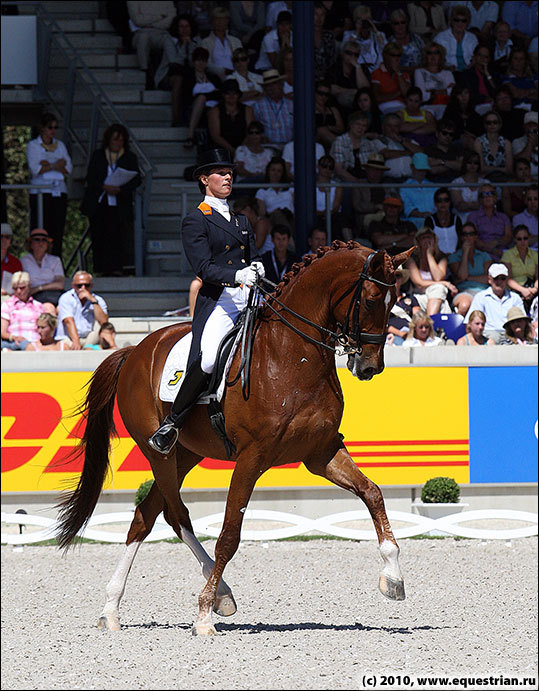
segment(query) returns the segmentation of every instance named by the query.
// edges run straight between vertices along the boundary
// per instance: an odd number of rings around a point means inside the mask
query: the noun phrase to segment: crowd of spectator
[[[520,308],[527,317],[537,312],[537,201],[538,122],[537,105],[537,1],[412,2],[344,2],[314,1],[314,94],[317,226],[311,230],[326,234],[326,184],[330,183],[331,236],[396,254],[415,245],[417,249],[399,275],[398,321],[390,332],[393,345],[437,345],[444,341],[433,332],[432,316],[441,312],[459,313],[469,329],[458,345],[527,342],[527,336],[506,336],[508,309]],[[249,214],[268,271],[277,280],[296,256],[294,232],[294,94],[292,2],[105,2],[109,18],[122,38],[122,51],[135,53],[147,87],[171,93],[171,126],[187,127],[186,149],[217,147],[229,150],[237,164],[237,180],[282,185],[254,189],[251,196],[235,199],[234,210]],[[20,277],[21,269],[29,275],[29,299],[44,300],[58,310],[57,339],[69,338],[70,347],[78,348],[99,329],[77,331],[90,310],[98,325],[107,322],[106,306],[90,292],[91,283],[58,296],[64,276],[54,259],[60,255],[65,215],[65,179],[72,167],[65,145],[55,139],[57,119],[47,112],[40,121],[39,136],[28,143],[28,162],[32,182],[53,182],[54,190],[45,196],[43,229],[37,228],[35,195],[31,195],[33,218],[27,253],[18,267],[8,251],[11,234],[2,223],[2,269]],[[111,126],[89,164],[83,211],[90,217],[95,269],[98,273],[123,274],[132,262],[132,192],[140,182],[136,158],[129,150],[129,134],[123,127]],[[136,175],[121,187],[106,184],[118,165]],[[65,302],[77,316],[73,323],[65,321]]]

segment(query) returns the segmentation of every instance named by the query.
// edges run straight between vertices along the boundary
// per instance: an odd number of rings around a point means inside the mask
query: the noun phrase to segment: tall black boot
[[[190,367],[185,374],[185,379],[174,402],[170,411],[159,428],[148,441],[149,445],[161,454],[168,454],[175,444],[177,440],[179,430],[187,414],[198,399],[207,389],[211,375],[203,372],[200,366],[200,356]]]

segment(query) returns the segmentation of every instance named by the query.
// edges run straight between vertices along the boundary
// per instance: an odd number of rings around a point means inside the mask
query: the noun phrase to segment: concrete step
[[[114,107],[119,115],[128,127],[138,126],[139,127],[145,124],[153,124],[162,127],[170,121],[170,106],[140,104],[126,105],[119,104]],[[73,125],[78,128],[87,128],[91,117],[91,107],[83,104],[73,111]]]
[[[147,241],[146,246],[148,256],[153,255],[177,254],[178,255],[183,253],[183,247],[180,237],[176,239],[156,239]]]
[[[145,83],[145,77],[144,72],[137,68],[123,68],[118,71],[110,68],[98,68],[92,69],[92,73],[97,82],[103,86],[112,86],[113,88],[139,86],[143,91]],[[68,70],[66,65],[51,68],[48,75],[49,85],[53,86],[58,85],[65,86],[67,82]],[[167,101],[170,102],[170,95]],[[165,92],[156,92],[159,93],[167,93]]]
[[[161,239],[171,239],[180,238],[181,226],[181,220],[179,215],[175,214],[168,216],[156,216],[148,215],[146,230],[147,237],[158,241]]]
[[[75,34],[66,35],[74,48],[91,49],[101,48],[106,49],[113,53],[121,47],[121,37],[114,33],[97,33],[93,35],[87,33]]]
[[[127,54],[109,53],[101,52],[96,52],[90,48],[86,49],[77,49],[87,67],[91,70],[98,68],[101,69],[112,69],[116,70],[131,69],[138,69],[138,60],[136,54]],[[66,67],[66,59],[60,51],[53,51],[49,63],[49,67]]]
[[[166,126],[160,127],[156,126],[152,127],[138,127],[136,126],[131,129],[133,134],[140,142],[151,141],[164,142],[179,141],[183,140],[187,137],[188,131],[188,127],[174,127],[174,128]],[[187,151],[185,155],[191,155]]]
[[[154,180],[161,178],[169,178],[173,181],[178,181],[179,178],[183,180],[184,170],[187,167],[193,164],[190,162],[160,162],[155,164],[156,169],[153,174]]]
[[[56,20],[61,30],[67,34],[84,33],[82,34],[106,33],[116,35],[114,28],[107,18],[99,18],[97,16],[90,18],[61,18]]]

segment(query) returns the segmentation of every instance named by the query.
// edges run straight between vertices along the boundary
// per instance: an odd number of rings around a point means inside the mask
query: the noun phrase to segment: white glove
[[[249,268],[252,268],[258,273],[259,277],[265,277],[265,269],[263,264],[259,261],[256,261],[251,264]]]
[[[237,271],[235,275],[235,282],[241,285],[241,284],[245,285],[249,287],[255,283],[257,279],[257,273],[251,264],[250,266],[243,269]]]

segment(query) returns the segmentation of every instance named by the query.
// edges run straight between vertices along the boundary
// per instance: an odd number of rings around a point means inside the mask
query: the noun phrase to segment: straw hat
[[[407,282],[409,280],[410,274],[409,270],[403,267],[405,266],[401,265],[395,270],[395,275],[398,276],[400,275],[403,284]]]
[[[263,72],[262,77],[263,77],[262,86],[265,86],[277,82],[285,80],[285,75],[280,75],[277,69],[270,69]]]
[[[514,306],[509,309],[507,314],[506,321],[503,326],[505,330],[511,322],[521,319],[526,319],[529,323],[531,320],[529,316],[518,306]]]

